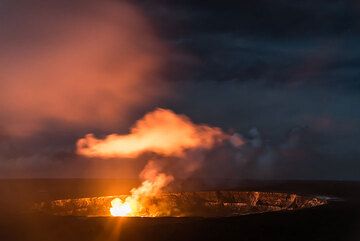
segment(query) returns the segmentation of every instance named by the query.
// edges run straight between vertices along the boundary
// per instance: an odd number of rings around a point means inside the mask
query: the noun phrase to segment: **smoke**
[[[129,134],[123,135],[112,134],[102,140],[96,138],[90,134],[78,141],[77,146],[78,153],[84,155],[94,157],[135,157],[147,151],[167,156],[174,156],[179,157],[184,156],[184,152],[189,149],[210,149],[217,142],[221,139],[225,138],[225,134],[218,128],[211,127],[204,125],[197,125],[193,123],[184,115],[178,115],[169,110],[163,109],[158,109],[147,114],[132,127]]]
[[[195,124],[190,119],[183,115],[176,114],[170,110],[162,109],[156,109],[137,121],[131,129],[129,134],[122,135],[114,134],[108,136],[103,139],[97,139],[93,135],[89,135],[77,141],[77,152],[82,155],[90,157],[112,158],[117,157],[135,158],[146,152],[154,152],[157,156],[149,160],[140,174],[140,178],[144,180],[140,186],[131,190],[131,195],[123,202],[117,199],[113,201],[111,211],[113,215],[126,215],[130,214],[134,215],[143,212],[144,208],[147,204],[147,198],[155,195],[174,180],[178,176],[187,177],[202,167],[205,159],[205,152],[226,141],[233,143],[234,146],[239,147],[243,142],[238,135],[230,136],[218,128],[202,124]]]
[[[141,173],[140,176],[144,181],[143,185],[147,186],[149,182],[153,184],[152,193],[160,189],[168,184],[175,178],[171,175],[175,175],[187,176],[199,169],[202,165],[204,158],[204,152],[213,148],[230,137],[220,129],[202,124],[195,124],[187,116],[177,114],[170,110],[164,109],[157,109],[146,114],[142,119],[138,120],[130,130],[129,134],[120,135],[116,134],[109,135],[103,139],[97,139],[91,134],[87,135],[83,138],[79,139],[77,143],[77,153],[81,155],[89,157],[112,158],[135,158],[147,152],[155,153],[157,156],[148,161]],[[239,145],[240,140],[231,139]]]
[[[137,107],[144,107],[145,103],[149,104],[163,96],[166,88],[165,83],[160,83],[160,72],[166,59],[166,49],[163,43],[154,35],[147,21],[138,9],[126,2],[69,0],[61,1],[52,0],[48,1],[2,1],[0,8],[0,123],[9,133],[18,135],[31,134],[41,130],[47,122],[59,122],[77,128],[91,128],[106,129],[121,125],[127,119],[129,111]]]

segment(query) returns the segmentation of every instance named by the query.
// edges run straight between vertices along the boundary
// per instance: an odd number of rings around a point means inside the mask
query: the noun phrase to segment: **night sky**
[[[248,141],[244,148],[235,154],[223,147],[210,153],[208,164],[195,175],[206,177],[224,177],[254,179],[317,179],[360,180],[360,4],[356,1],[265,1],[187,1],[183,0],[108,1],[12,1],[2,0],[0,7],[0,177],[136,177],[144,162],[131,160],[95,160],[77,156],[74,151],[76,140],[88,132],[102,136],[115,132],[125,133],[133,122],[156,107],[168,108],[186,115],[195,122],[217,126],[230,133],[237,133]]]

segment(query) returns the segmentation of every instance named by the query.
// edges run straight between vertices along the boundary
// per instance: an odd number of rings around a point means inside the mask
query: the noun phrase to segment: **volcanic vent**
[[[300,196],[296,194],[279,193],[259,192],[218,191],[206,191],[202,192],[190,192],[164,193],[143,200],[143,208],[139,209],[134,212],[124,213],[124,215],[114,215],[117,216],[159,217],[217,217],[236,216],[257,213],[288,210],[294,210],[313,207],[326,204],[326,200],[314,197]],[[122,194],[121,196],[111,196],[71,199],[65,199],[39,203],[35,205],[34,210],[48,214],[66,216],[112,216],[111,208],[113,200],[125,200],[127,196]]]
[[[77,153],[86,157],[103,159],[114,158],[126,158],[136,160],[145,153],[151,154],[139,176],[142,181],[141,185],[130,190],[130,196],[113,196],[60,200],[39,204],[36,208],[40,211],[60,215],[89,216],[122,216],[157,217],[172,216],[176,217],[189,216],[232,216],[270,211],[291,210],[321,205],[327,202],[317,198],[305,197],[294,194],[255,192],[238,192],[232,191],[167,193],[163,191],[179,177],[185,179],[199,172],[203,166],[207,164],[207,154],[216,148],[225,147],[237,157],[246,141],[241,136],[227,133],[217,127],[193,123],[187,116],[177,114],[170,110],[164,109],[157,109],[148,113],[131,127],[128,134],[111,134],[102,139],[98,139],[90,133],[77,141]]]

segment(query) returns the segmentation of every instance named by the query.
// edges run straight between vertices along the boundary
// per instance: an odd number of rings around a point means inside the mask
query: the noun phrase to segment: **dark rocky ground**
[[[35,214],[29,212],[29,206],[38,201],[66,198],[110,195],[125,193],[138,182],[131,180],[46,180],[0,180],[0,215],[0,241],[15,240],[53,241],[92,240],[140,240],[149,241],[154,240],[161,241],[187,240],[284,240],[288,241],[305,240],[309,241],[332,240],[341,240],[356,241],[360,240],[360,182],[298,181],[278,181],[266,182],[222,180],[222,189],[288,192],[295,192],[301,194],[312,194],[325,195],[339,198],[339,201],[332,201],[327,205],[308,209],[257,214],[237,217],[219,218],[102,218],[64,217]],[[201,181],[183,182],[176,187],[188,190],[213,190],[221,188],[215,185],[204,185]]]

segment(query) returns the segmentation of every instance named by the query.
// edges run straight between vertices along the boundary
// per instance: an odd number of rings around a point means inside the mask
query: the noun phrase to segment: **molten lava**
[[[130,204],[122,202],[120,198],[116,198],[111,201],[111,205],[110,212],[112,216],[121,217],[125,216],[129,216],[132,210]]]
[[[236,142],[238,147],[244,143],[240,137],[234,136],[230,139],[230,135],[226,134],[219,128],[201,124],[195,124],[186,116],[177,114],[170,110],[164,109],[157,109],[148,113],[141,119],[136,122],[130,129],[130,133],[121,135],[119,134],[112,134],[102,139],[95,138],[91,133],[82,138],[77,141],[77,153],[89,157],[112,158],[136,158],[146,152],[150,152],[156,155],[153,159],[149,160],[140,175],[143,181],[140,187],[131,190],[131,195],[122,200],[118,198],[112,199],[110,211],[112,216],[158,216],[159,212],[164,213],[168,212],[161,207],[148,200],[153,200],[156,195],[160,194],[162,190],[174,180],[174,176],[179,175],[183,177],[189,176],[201,167],[205,159],[204,152],[225,141]]]
[[[110,214],[114,216],[141,216],[145,214],[149,216],[155,216],[158,214],[148,210],[154,210],[148,200],[160,193],[162,189],[174,180],[173,172],[188,175],[196,170],[201,166],[204,158],[201,152],[212,149],[216,144],[220,143],[229,138],[220,128],[194,123],[187,117],[183,115],[179,115],[170,110],[162,109],[157,109],[148,113],[141,119],[137,121],[131,129],[129,134],[121,135],[115,134],[109,135],[103,139],[97,139],[91,134],[87,135],[77,142],[77,153],[86,156],[91,157],[112,158],[116,157],[123,158],[135,158],[146,152],[151,152],[159,155],[154,159],[149,160],[140,175],[143,180],[141,187],[131,189],[131,195],[124,200],[116,198],[111,202]],[[162,164],[171,158],[178,162],[167,166]]]
[[[168,184],[173,181],[173,177],[169,175],[163,173],[159,173],[153,172],[152,176],[148,176],[148,180],[144,181],[139,188],[132,188],[130,196],[126,197],[124,201],[118,198],[116,198],[111,201],[111,205],[110,212],[112,216],[157,216],[157,213],[152,211],[153,209],[149,203],[149,200],[161,192],[161,189]]]
[[[112,208],[111,206],[110,211],[110,212],[112,216],[131,216],[132,210],[130,203],[124,202],[121,199],[117,198],[116,198],[111,201]]]

